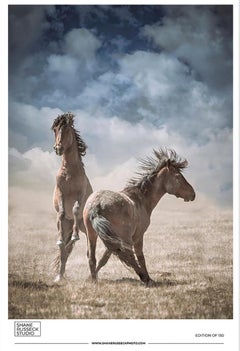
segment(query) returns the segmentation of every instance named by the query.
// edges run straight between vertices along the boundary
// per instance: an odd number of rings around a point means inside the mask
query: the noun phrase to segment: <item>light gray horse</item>
[[[153,284],[147,270],[143,250],[143,236],[150,223],[150,217],[153,210],[159,201],[166,193],[171,194],[184,199],[184,201],[193,201],[195,198],[195,193],[193,188],[187,181],[182,174],[182,170],[187,166],[187,160],[181,160],[173,150],[154,150],[154,156],[141,161],[141,173],[138,173],[138,178],[131,179],[124,190],[119,192],[115,192],[106,190],[95,192],[89,197],[85,205],[83,213],[84,223],[87,231],[89,264],[91,275],[93,281],[97,279],[97,273],[102,266],[106,264],[109,258],[112,253],[118,256],[120,260],[128,266],[133,268],[142,281],[147,285]],[[106,251],[96,267],[95,249],[98,235],[106,246]]]

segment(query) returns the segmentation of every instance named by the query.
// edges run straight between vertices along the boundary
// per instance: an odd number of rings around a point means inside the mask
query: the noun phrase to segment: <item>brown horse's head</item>
[[[187,181],[183,175],[182,176],[181,169],[182,169],[186,167],[188,163],[186,160],[182,162],[180,163],[182,164],[176,164],[172,163],[170,159],[169,159],[166,164],[166,165],[162,170],[163,173],[165,173],[165,184],[164,184],[166,192],[169,194],[171,194],[184,199],[184,201],[193,201],[195,198],[195,192],[193,188]]]
[[[54,149],[56,153],[56,154],[61,156],[72,144],[73,140],[73,121],[74,115],[70,113],[66,113],[62,115],[59,115],[54,121],[52,127],[53,132],[54,131],[55,136],[55,140]]]
[[[55,140],[54,149],[57,155],[61,155],[69,149],[75,140],[76,140],[77,149],[78,149],[79,156],[81,156],[85,155],[86,147],[86,145],[79,135],[77,131],[74,128],[74,115],[70,112],[69,112],[58,116],[54,121],[51,129],[54,131],[55,135]]]

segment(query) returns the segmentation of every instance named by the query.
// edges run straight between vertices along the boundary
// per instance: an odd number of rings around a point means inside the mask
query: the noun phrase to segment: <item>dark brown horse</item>
[[[52,129],[55,134],[55,141],[54,148],[57,155],[62,156],[62,163],[56,177],[56,184],[53,199],[54,206],[57,212],[57,219],[58,237],[57,244],[59,247],[59,253],[55,260],[57,275],[55,281],[59,281],[63,277],[68,257],[72,250],[75,241],[79,239],[78,230],[86,232],[83,223],[83,208],[88,197],[92,192],[92,188],[85,172],[82,157],[86,152],[86,145],[74,127],[74,115],[71,113],[66,113],[57,117],[53,122]]]
[[[159,201],[166,193],[171,194],[184,199],[184,201],[193,201],[195,198],[195,193],[193,188],[187,181],[182,174],[182,170],[187,166],[187,161],[180,159],[174,151],[170,150],[154,150],[154,156],[141,161],[141,172],[138,177],[131,180],[123,191],[119,192],[107,191],[104,190],[93,193],[88,199],[85,205],[83,213],[84,222],[87,232],[89,265],[93,282],[97,277],[97,273],[102,266],[106,264],[111,254],[117,255],[120,260],[133,269],[145,284],[149,285],[153,283],[148,273],[143,252],[143,236],[150,223],[150,217],[153,210]],[[95,256],[96,242],[98,235],[106,246],[106,250],[96,269],[96,260]]]

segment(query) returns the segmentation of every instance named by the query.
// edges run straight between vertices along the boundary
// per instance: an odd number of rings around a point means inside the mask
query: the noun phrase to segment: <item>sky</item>
[[[187,179],[193,184],[197,194],[203,194],[220,206],[232,207],[232,195],[233,99],[232,74],[233,70],[232,53],[232,6],[192,5],[134,5],[64,5],[9,5],[9,184],[16,187],[52,190],[55,182],[55,176],[61,160],[53,151],[54,137],[50,129],[54,118],[60,114],[71,110],[75,115],[75,126],[88,146],[87,153],[83,160],[87,174],[95,190],[102,188],[120,190],[136,170],[138,158],[151,155],[153,149],[164,147],[173,148],[181,156],[189,161],[189,166],[185,173]]]

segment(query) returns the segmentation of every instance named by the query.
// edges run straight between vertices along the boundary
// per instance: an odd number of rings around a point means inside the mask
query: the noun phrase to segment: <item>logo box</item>
[[[17,337],[37,337],[41,336],[41,322],[37,321],[15,321],[14,324],[14,336]]]

